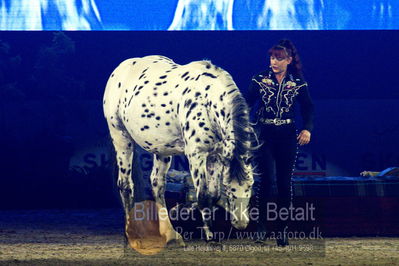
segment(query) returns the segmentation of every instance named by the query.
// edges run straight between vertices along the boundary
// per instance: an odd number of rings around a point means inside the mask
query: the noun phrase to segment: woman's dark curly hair
[[[292,73],[293,75],[298,77],[303,78],[302,67],[301,61],[296,48],[290,40],[284,39],[280,40],[278,44],[273,46],[274,47],[270,48],[268,52],[270,56],[274,56],[278,58],[292,57],[292,61],[288,66],[288,72]]]

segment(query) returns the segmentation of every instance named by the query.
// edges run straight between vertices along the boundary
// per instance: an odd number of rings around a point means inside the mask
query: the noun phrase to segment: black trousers
[[[288,208],[292,200],[292,187],[291,180],[297,153],[297,136],[296,129],[294,124],[277,126],[273,125],[262,125],[260,129],[259,139],[264,143],[257,152],[256,157],[260,178],[257,191],[256,189],[259,212],[259,219],[257,225],[257,231],[270,231],[265,224],[273,224],[278,231],[283,231],[290,221],[281,219],[281,216],[277,215],[281,208]],[[273,191],[273,185],[275,182],[277,191]]]

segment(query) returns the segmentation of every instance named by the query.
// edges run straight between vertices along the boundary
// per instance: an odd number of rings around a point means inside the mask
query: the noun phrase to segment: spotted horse
[[[123,61],[112,73],[107,83],[103,100],[104,113],[116,153],[118,168],[118,185],[127,223],[129,210],[133,207],[134,185],[132,176],[132,160],[135,145],[139,145],[145,150],[153,154],[153,167],[150,178],[159,216],[167,211],[164,197],[166,177],[173,155],[184,154],[187,158],[197,197],[197,206],[203,218],[206,240],[212,240],[211,220],[206,217],[209,213],[209,208],[213,207],[223,196],[226,210],[231,214],[231,224],[238,229],[245,229],[249,223],[248,210],[254,179],[251,161],[253,150],[252,140],[253,130],[249,122],[248,106],[232,78],[227,72],[208,61],[195,61],[185,65],[178,65],[168,58],[161,56],[148,56],[141,58],[133,58]],[[165,237],[168,244],[184,246],[184,242],[180,234],[174,230],[169,217],[160,220],[159,230],[161,235]]]

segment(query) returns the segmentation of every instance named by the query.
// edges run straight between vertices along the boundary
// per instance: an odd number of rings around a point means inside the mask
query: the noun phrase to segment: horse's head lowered
[[[219,142],[209,153],[207,159],[207,170],[209,179],[214,180],[217,185],[218,183],[217,190],[213,193],[213,197],[219,200],[218,204],[222,206],[226,211],[230,213],[231,223],[236,229],[245,229],[249,222],[249,202],[252,195],[252,187],[254,182],[253,171],[251,160],[252,156],[250,150],[242,154],[238,152],[234,152],[231,157],[226,157],[223,151],[223,142]],[[221,184],[215,180],[221,180],[223,184]]]

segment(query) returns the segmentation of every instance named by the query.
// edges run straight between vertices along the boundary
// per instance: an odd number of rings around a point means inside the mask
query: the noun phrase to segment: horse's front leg
[[[153,193],[156,203],[158,211],[159,226],[160,234],[166,238],[167,245],[172,245],[185,246],[184,242],[180,234],[175,231],[173,227],[169,218],[168,212],[164,195],[165,193],[166,179],[166,175],[170,166],[171,162],[172,156],[168,156],[154,155],[154,160],[153,167],[151,175],[151,181]]]
[[[215,210],[215,206],[213,203],[211,192],[206,181],[206,175],[207,177],[206,168],[206,154],[195,154],[188,156],[190,163],[190,171],[193,182],[196,192],[198,207],[202,217],[203,223],[202,233],[205,233],[205,241],[210,241],[214,240],[214,235],[212,231],[212,222],[214,218]]]
[[[215,212],[214,205],[213,207],[211,203],[210,205],[210,198],[202,192],[199,192],[198,205],[202,218],[203,222],[203,226],[202,230],[205,235],[205,240],[208,241],[213,241],[214,239],[214,235],[212,231],[212,226]]]

